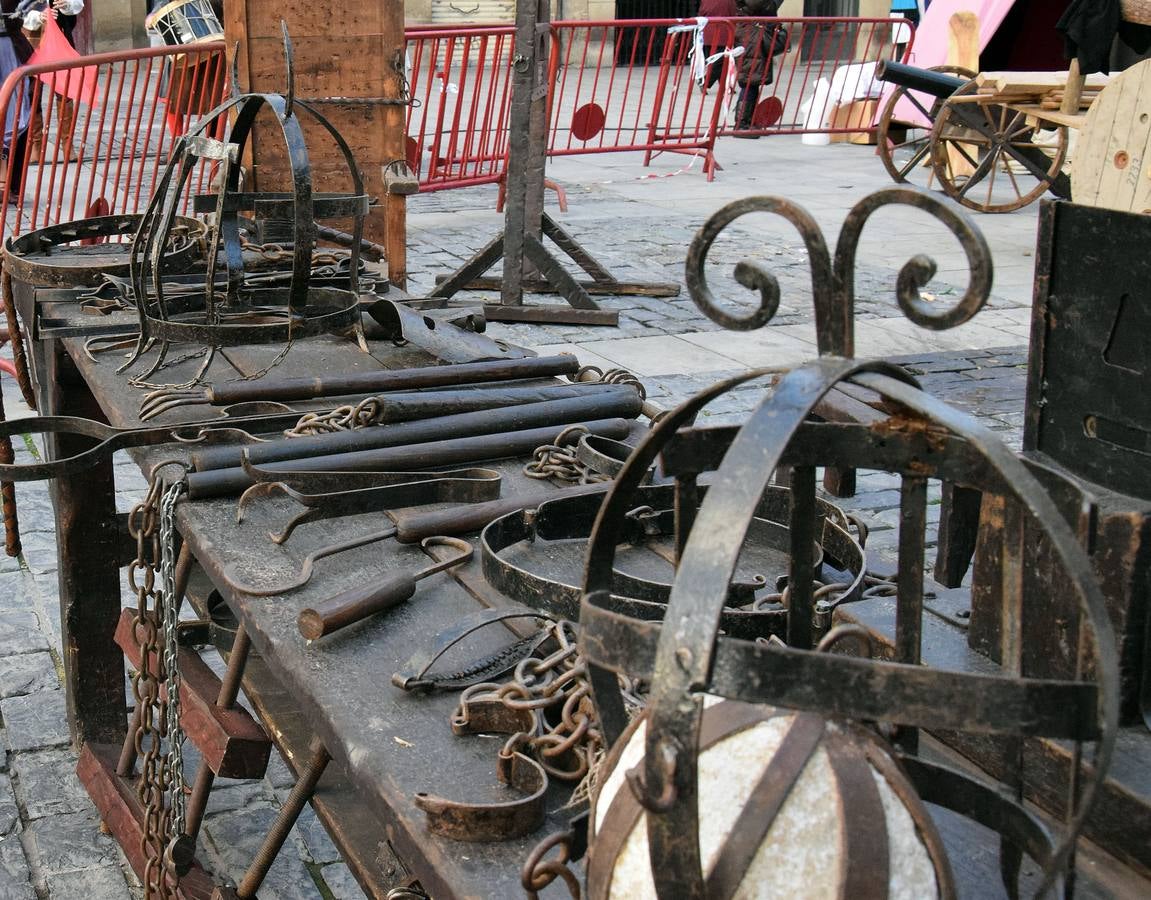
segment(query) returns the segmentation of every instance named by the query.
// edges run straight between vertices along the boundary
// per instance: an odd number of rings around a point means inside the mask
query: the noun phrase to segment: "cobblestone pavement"
[[[18,486],[25,550],[19,559],[0,558],[0,898],[123,898],[139,896],[139,886],[114,842],[100,831],[95,811],[74,775],[75,757],[68,744],[61,676],[59,611],[52,515],[46,485]],[[570,212],[556,217],[623,280],[682,281],[682,261],[691,236],[710,212],[730,199],[753,193],[779,193],[802,202],[822,225],[831,244],[849,206],[869,191],[889,185],[869,147],[807,147],[787,137],[756,142],[721,140],[719,158],[725,169],[710,186],[696,171],[655,180],[631,158],[557,161],[550,171],[568,189]],[[974,413],[1014,447],[1021,431],[1035,210],[979,219],[995,251],[997,275],[993,301],[971,324],[952,332],[928,334],[901,319],[891,291],[896,268],[917,251],[935,253],[941,273],[930,289],[946,303],[964,286],[961,257],[951,242],[938,240],[922,217],[884,212],[866,233],[860,254],[858,354],[900,357],[928,389]],[[708,274],[717,285],[728,283],[731,264],[744,256],[768,266],[779,278],[784,299],[775,322],[755,333],[722,333],[698,313],[686,295],[674,300],[606,299],[622,312],[620,329],[491,325],[492,332],[543,350],[574,350],[585,363],[626,366],[643,375],[653,401],[670,406],[722,376],[756,365],[788,365],[811,357],[815,351],[807,259],[796,238],[780,225],[759,216],[717,242]],[[498,230],[493,187],[414,198],[411,204],[411,263],[414,290],[430,288],[435,274],[447,274]],[[267,778],[257,782],[221,782],[213,794],[201,840],[200,857],[216,874],[239,877],[292,781],[275,753]],[[362,895],[310,808],[306,810],[260,895],[278,898],[342,898]],[[887,473],[860,473],[858,495],[842,504],[863,513],[873,528],[868,550],[882,558],[894,556],[899,482]],[[750,384],[709,407],[704,422],[737,422],[760,400],[762,390]],[[138,470],[124,457],[116,465],[118,507],[127,510],[145,488]],[[10,378],[2,381],[8,415],[27,414]],[[657,160],[653,172],[665,175],[690,162],[686,157]],[[934,493],[929,520],[938,520],[938,493]],[[726,295],[738,299],[741,290],[730,285]],[[17,449],[26,462],[32,446]]]

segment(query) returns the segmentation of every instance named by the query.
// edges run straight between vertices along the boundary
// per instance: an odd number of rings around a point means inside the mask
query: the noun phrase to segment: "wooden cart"
[[[1151,61],[1141,63],[1114,77],[1094,75],[1083,78],[1074,62],[1068,72],[974,74],[956,66],[935,67],[918,79],[908,77],[903,66],[888,79],[898,84],[885,102],[878,125],[878,153],[896,183],[911,180],[921,169],[958,203],[981,212],[1014,212],[1049,192],[1087,204],[1138,212],[1151,212],[1151,180],[1144,175],[1151,167],[1143,162],[1151,156]],[[929,129],[912,132],[901,119],[911,108],[931,123]],[[1073,144],[1075,160],[1070,166]]]

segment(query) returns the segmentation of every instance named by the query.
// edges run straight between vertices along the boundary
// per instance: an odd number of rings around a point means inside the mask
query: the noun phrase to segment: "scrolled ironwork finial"
[[[904,205],[923,210],[946,226],[964,249],[970,274],[967,288],[957,303],[947,306],[927,301],[920,292],[938,271],[934,259],[918,253],[901,267],[896,282],[896,297],[902,313],[915,324],[931,330],[945,330],[966,322],[982,308],[990,293],[993,274],[992,256],[985,238],[969,216],[951,204],[922,190],[903,187],[880,190],[864,198],[850,210],[838,237],[833,261],[818,223],[801,207],[780,197],[751,197],[730,203],[718,210],[704,223],[690,245],[685,264],[685,281],[694,303],[709,319],[730,330],[751,330],[767,324],[779,309],[780,287],[776,276],[746,259],[735,266],[734,278],[742,287],[760,292],[759,307],[741,315],[721,306],[707,284],[705,266],[709,250],[721,232],[739,218],[753,212],[764,212],[781,216],[793,224],[803,240],[810,261],[818,351],[822,356],[854,357],[855,272],[856,255],[863,228],[873,213],[886,206]]]
[[[902,266],[898,275],[896,293],[899,306],[906,317],[923,328],[940,331],[960,325],[972,318],[984,305],[990,293],[993,276],[993,262],[990,249],[982,233],[969,216],[955,206],[927,192],[907,187],[881,189],[859,201],[850,211],[840,232],[836,247],[835,269],[841,288],[843,302],[848,303],[853,314],[855,261],[859,240],[865,224],[873,213],[886,206],[907,205],[924,211],[946,226],[957,239],[966,256],[969,272],[969,282],[963,295],[957,303],[947,306],[925,300],[920,291],[935,275],[937,269],[934,259],[919,253]]]
[[[803,239],[810,257],[813,281],[817,290],[831,291],[832,283],[828,249],[818,225],[806,211],[792,202],[776,197],[750,197],[727,204],[711,216],[698,231],[689,248],[685,264],[685,279],[690,294],[699,309],[710,319],[725,328],[733,330],[751,330],[767,324],[778,310],[780,299],[780,286],[775,276],[755,263],[744,260],[737,264],[734,271],[735,280],[746,289],[759,291],[760,301],[757,308],[744,315],[731,312],[718,302],[708,286],[705,269],[708,252],[718,235],[735,220],[754,212],[763,212],[780,216],[793,224]]]

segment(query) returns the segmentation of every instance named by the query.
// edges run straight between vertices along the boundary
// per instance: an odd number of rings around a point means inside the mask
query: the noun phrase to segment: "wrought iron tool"
[[[429,553],[432,546],[447,546],[459,551],[453,555],[415,572],[402,572],[391,575],[372,585],[348,590],[317,605],[303,609],[298,616],[298,628],[301,635],[308,640],[315,640],[383,611],[394,607],[411,598],[415,593],[418,581],[466,562],[473,557],[473,546],[468,542],[457,537],[435,536],[421,540],[421,547]]]
[[[501,475],[492,469],[472,468],[432,472],[268,472],[247,464],[244,470],[260,481],[241,495],[237,505],[236,522],[242,522],[246,508],[257,498],[281,495],[307,508],[293,516],[281,531],[269,534],[274,543],[283,544],[301,524],[333,518],[445,502],[469,503],[493,500],[500,495]],[[340,486],[339,490],[321,490],[328,486]]]
[[[240,402],[260,400],[290,401],[373,392],[383,392],[573,374],[579,370],[578,359],[567,354],[518,360],[494,360],[451,365],[353,373],[327,376],[286,378],[226,383],[195,389],[161,389],[147,394],[141,406],[140,419],[145,420],[158,416],[170,409],[191,405],[227,405]]]
[[[0,422],[0,438],[17,435],[62,434],[91,438],[95,443],[88,449],[67,457],[20,465],[0,463],[0,481],[34,481],[72,475],[86,470],[109,458],[117,450],[154,446],[170,443],[203,444],[222,439],[234,443],[238,438],[251,442],[255,440],[255,435],[273,433],[296,424],[301,413],[293,411],[279,414],[244,416],[234,418],[220,417],[207,421],[135,428],[118,428],[96,420],[66,416],[43,416]]]
[[[541,493],[428,511],[420,509],[393,510],[386,513],[395,524],[390,527],[319,548],[304,558],[299,575],[289,582],[272,587],[248,585],[225,573],[231,589],[254,596],[276,596],[291,592],[308,583],[311,578],[315,564],[322,559],[350,550],[395,537],[400,543],[415,543],[432,536],[465,534],[479,530],[497,517],[538,504],[544,500],[576,493],[605,493],[609,485],[603,483],[546,491]]]

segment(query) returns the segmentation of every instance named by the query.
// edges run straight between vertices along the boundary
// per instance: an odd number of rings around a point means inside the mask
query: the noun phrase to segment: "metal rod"
[[[382,421],[392,423],[437,417],[460,413],[601,394],[605,395],[634,393],[635,389],[629,385],[591,384],[558,385],[543,387],[514,387],[478,388],[443,391],[432,391],[385,395],[380,398],[383,405]]]
[[[229,708],[233,706],[238,696],[251,645],[250,638],[247,634],[245,625],[240,623],[235,634],[226,672],[222,681],[216,704],[222,708]]]
[[[345,247],[351,247],[355,242],[354,236],[346,232],[316,223],[316,237],[328,240]],[[367,259],[373,262],[382,262],[386,257],[386,251],[383,246],[360,237],[358,245],[361,254]]]
[[[331,759],[326,749],[317,739],[313,739],[310,758],[285,802],[238,887],[236,895],[240,898],[251,898],[255,896],[288,835],[304,806],[314,793],[317,784]]]
[[[251,645],[244,623],[240,623],[236,632],[227,668],[218,693],[216,706],[227,709],[233,706],[238,696]],[[201,826],[209,797],[215,781],[215,774],[207,763],[202,760],[190,795],[186,805],[185,834],[195,839]]]
[[[790,530],[790,551],[791,559],[788,584],[788,597],[787,644],[795,649],[810,649],[813,645],[813,551],[816,538],[815,468],[811,466],[797,466],[792,470]]]
[[[405,471],[512,457],[531,453],[539,446],[552,442],[558,433],[556,425],[506,433],[482,435],[394,447],[387,447],[292,460],[287,468],[293,471],[355,471],[360,470]],[[253,478],[240,467],[188,473],[187,480],[189,498],[193,500],[238,494],[254,483]],[[621,439],[627,436],[631,427],[627,419],[611,418],[571,424],[583,424],[591,433]],[[268,468],[274,472],[278,466],[273,465]]]
[[[896,661],[918,665],[921,659],[927,489],[927,478],[906,475],[902,480],[899,534],[895,642]],[[901,727],[898,732],[898,742],[906,752],[915,753],[918,747],[918,729]]]
[[[444,366],[432,366],[416,369],[354,373],[337,376],[272,380],[255,383],[218,384],[210,391],[214,404],[228,404],[245,400],[271,399],[283,401],[309,399],[370,391],[382,391],[486,381],[497,381],[546,376],[572,374],[580,367],[574,356],[562,355],[513,360],[500,360]]]
[[[139,729],[141,713],[140,708],[140,701],[136,702],[117,765],[117,775],[126,778],[132,775],[138,755],[138,750],[136,746],[136,733]]]
[[[249,446],[235,445],[210,448],[191,454],[195,472],[238,467],[246,455],[249,462],[256,465],[343,453],[401,446],[544,427],[559,427],[579,421],[615,417],[633,418],[638,416],[641,404],[638,393],[632,390],[619,394],[596,394],[406,422],[279,440]]]

